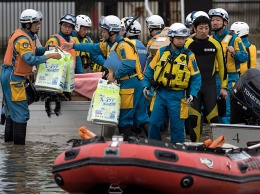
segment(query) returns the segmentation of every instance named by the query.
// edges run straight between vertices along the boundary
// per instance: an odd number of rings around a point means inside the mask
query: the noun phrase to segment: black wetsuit
[[[226,70],[223,71],[223,65],[225,64],[223,50],[221,44],[217,41],[211,37],[209,37],[206,39],[198,39],[195,37],[191,37],[193,38],[188,38],[185,44],[186,47],[194,52],[196,58],[197,64],[201,73],[202,81],[202,85],[200,90],[197,96],[194,100],[192,107],[190,109],[190,114],[192,127],[194,131],[190,133],[191,139],[193,141],[199,141],[200,135],[201,113],[201,109],[203,105],[203,114],[209,123],[219,123],[218,117],[217,102],[216,83],[214,73],[215,75],[215,61],[217,60],[218,64],[222,67],[222,71],[220,72],[222,75],[222,89],[225,82],[227,85],[227,77]]]

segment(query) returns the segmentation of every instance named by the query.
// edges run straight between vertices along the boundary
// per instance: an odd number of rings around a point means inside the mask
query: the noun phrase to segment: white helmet
[[[186,16],[185,25],[188,26],[192,24],[192,16],[193,12],[190,13]]]
[[[180,23],[175,23],[173,24],[169,27],[168,34],[169,37],[188,37],[190,34],[190,29],[185,26],[184,24]]]
[[[208,14],[210,18],[213,16],[219,16],[221,17],[228,22],[229,22],[229,16],[227,12],[225,12],[227,11],[221,8],[217,8],[215,9],[210,9]]]
[[[59,23],[62,24],[60,23],[65,22],[73,25],[74,27],[76,23],[76,17],[74,15],[70,14],[66,14],[61,18]]]
[[[20,23],[31,23],[35,22],[40,21],[43,19],[43,16],[41,12],[39,11],[37,11],[33,9],[27,9],[23,11],[20,16]]]
[[[111,31],[118,32],[121,30],[121,23],[120,19],[117,16],[111,15],[107,16],[101,16],[99,23],[99,26],[102,28],[104,28],[107,29],[110,33]]]
[[[246,35],[250,34],[249,33],[249,27],[247,23],[238,21],[239,22],[235,22],[231,25],[230,30],[234,31],[235,35],[236,34],[240,37]]]
[[[153,15],[147,18],[146,19],[146,23],[148,28],[158,28],[163,29],[165,25],[163,20],[161,16],[157,15]]]
[[[132,20],[134,19],[129,19],[131,20],[127,20],[126,23],[125,27],[127,31],[126,32],[126,36],[128,37],[133,36],[140,35],[141,31],[141,24],[137,21],[135,20],[132,24]]]
[[[75,29],[78,33],[80,30],[81,26],[90,27],[92,26],[92,22],[90,18],[88,16],[84,15],[78,15],[76,18],[76,22]]]
[[[133,17],[131,16],[127,17],[125,17],[121,19],[121,28],[125,28],[125,26],[126,22],[130,19],[133,19]]]
[[[200,16],[204,16],[208,18],[209,20],[209,17],[207,13],[203,11],[196,11],[193,15],[192,13],[191,19],[192,17],[192,24],[196,18]]]

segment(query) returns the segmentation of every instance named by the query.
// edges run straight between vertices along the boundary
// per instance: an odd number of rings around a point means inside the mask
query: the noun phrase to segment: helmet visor
[[[65,14],[61,19],[61,20],[65,20],[70,21],[74,23],[76,23],[76,17],[74,15],[70,14]]]
[[[43,17],[43,15],[41,11],[38,11],[35,18],[33,18],[33,21],[42,21]]]
[[[177,36],[186,37],[190,35],[190,30],[187,28],[180,28],[182,29],[174,30],[169,29],[168,32],[168,36],[175,37]]]

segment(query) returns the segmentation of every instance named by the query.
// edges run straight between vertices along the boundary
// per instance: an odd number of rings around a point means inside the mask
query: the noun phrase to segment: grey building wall
[[[42,2],[44,1],[16,2],[9,1],[7,2],[0,2],[0,25],[2,28],[0,35],[1,40],[2,44],[0,45],[6,45],[9,37],[15,29],[21,27],[19,21],[20,15],[24,9],[34,9],[42,12],[44,18],[43,19],[40,31],[39,30],[38,36],[42,44],[45,44],[50,35],[58,32],[59,28],[59,21],[62,16],[67,13],[75,14],[75,1],[48,1]]]

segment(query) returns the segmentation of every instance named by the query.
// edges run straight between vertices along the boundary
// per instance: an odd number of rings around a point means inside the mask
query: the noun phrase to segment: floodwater
[[[70,146],[66,143],[65,139],[63,144],[54,141],[37,141],[37,136],[29,138],[35,141],[27,141],[25,146],[18,145],[14,145],[12,142],[4,143],[3,135],[1,135],[0,140],[0,193],[56,193],[66,193],[57,186],[52,176],[52,166],[54,161],[59,154]],[[1,126],[0,130],[0,134],[4,134],[4,126]],[[52,138],[46,136],[46,138],[50,138],[49,140]]]

